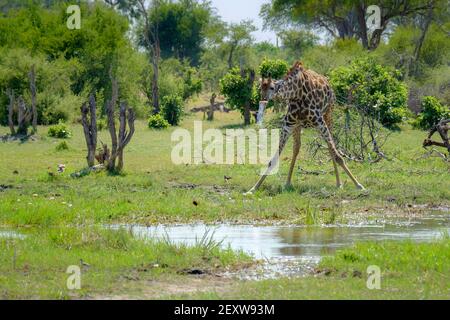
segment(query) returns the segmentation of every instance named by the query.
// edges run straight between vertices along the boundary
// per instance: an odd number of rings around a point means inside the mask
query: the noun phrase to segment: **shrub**
[[[100,131],[101,131],[107,128],[108,127],[106,119],[102,118],[97,120],[97,130]]]
[[[196,94],[197,95],[202,91],[203,83],[201,79],[199,77],[197,72],[195,68],[188,68],[184,77],[183,95],[183,99],[186,100],[190,98]]]
[[[422,98],[421,107],[422,110],[418,117],[413,124],[416,128],[418,128],[425,130],[429,130],[433,128],[440,120],[450,117],[450,108],[441,104],[437,98],[430,96],[426,96]]]
[[[63,141],[59,143],[56,147],[56,151],[61,151],[68,150],[69,148],[69,147],[66,141]]]
[[[174,58],[170,58],[161,62],[161,70],[159,84],[160,96],[161,98],[175,94],[181,96],[185,101],[194,95],[200,93],[203,87],[203,83],[196,68],[190,66],[188,61],[181,61]],[[150,68],[147,73],[145,77],[149,77],[150,77],[153,71]],[[149,79],[143,83],[146,85],[145,90],[148,90],[147,82],[151,80]],[[148,91],[147,95],[151,97],[151,91]]]
[[[248,77],[242,77],[239,68],[232,68],[220,81],[220,91],[225,97],[225,103],[233,108],[238,109],[243,115],[244,111],[244,107],[247,102],[250,102],[250,110],[258,110],[258,104],[259,90],[256,90],[255,87],[249,87],[248,82]],[[249,75],[248,71],[246,74]]]
[[[329,75],[331,71],[338,67],[350,65],[349,64],[357,59],[367,56],[367,52],[356,39],[340,39],[333,42],[332,45],[319,45],[312,47],[306,49],[302,57],[304,64],[313,70],[321,74]]]
[[[279,59],[275,60],[268,59],[264,59],[260,66],[259,67],[259,71],[260,75],[264,78],[268,78],[270,77],[274,79],[279,79],[286,75],[289,69],[287,62]]]
[[[180,122],[183,112],[183,98],[178,95],[172,95],[174,94],[163,97],[161,103],[161,112],[164,118],[169,124],[173,126],[177,126]]]
[[[160,114],[155,114],[157,115],[152,115],[148,120],[148,127],[152,129],[165,129],[169,127],[170,125],[168,121],[164,119],[164,117]]]
[[[347,67],[339,67],[331,72],[331,83],[335,91],[338,104],[344,104],[348,103],[347,99],[351,91],[352,95],[352,103],[372,116],[377,118],[385,127],[392,128],[402,121],[407,114],[407,86],[399,80],[400,76],[399,72],[395,70],[391,70],[375,63],[372,58],[357,60]]]
[[[58,124],[50,127],[48,131],[48,136],[51,137],[55,138],[64,139],[70,138],[72,134],[71,134],[64,122],[59,122]]]

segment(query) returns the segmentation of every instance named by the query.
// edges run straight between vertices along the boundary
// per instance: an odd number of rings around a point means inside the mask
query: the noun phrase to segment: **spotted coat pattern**
[[[279,151],[270,162],[266,174],[262,176],[256,185],[252,188],[251,193],[257,190],[261,185],[266,177],[277,163],[282,152],[290,136],[294,135],[294,142],[293,155],[287,181],[287,186],[291,185],[292,176],[301,145],[301,129],[308,127],[316,128],[327,143],[334,166],[338,188],[342,186],[337,165],[341,166],[354,183],[358,189],[364,189],[349,170],[342,156],[336,148],[332,135],[330,131],[332,116],[332,110],[336,100],[335,95],[326,77],[304,67],[301,62],[296,62],[286,76],[284,80],[274,81],[270,79],[263,79],[261,86],[261,96],[263,100],[277,100],[288,104],[288,109],[283,121],[280,136]]]

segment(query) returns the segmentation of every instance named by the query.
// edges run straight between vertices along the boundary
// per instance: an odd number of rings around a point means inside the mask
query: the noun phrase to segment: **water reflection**
[[[13,239],[24,239],[25,237],[25,235],[18,233],[14,231],[4,230],[0,230],[0,238]]]
[[[444,215],[405,221],[398,220],[372,224],[320,227],[280,226],[218,225],[220,226],[192,225],[147,227],[135,226],[131,228],[135,235],[150,238],[156,238],[169,237],[174,243],[184,243],[192,245],[208,231],[213,232],[214,240],[221,241],[224,247],[230,246],[234,249],[241,250],[253,255],[258,259],[263,258],[269,259],[278,258],[298,258],[312,261],[319,260],[322,256],[334,253],[338,248],[347,247],[356,242],[367,241],[381,241],[390,240],[394,241],[407,240],[418,242],[430,241],[440,238],[445,232],[450,233],[450,215]]]

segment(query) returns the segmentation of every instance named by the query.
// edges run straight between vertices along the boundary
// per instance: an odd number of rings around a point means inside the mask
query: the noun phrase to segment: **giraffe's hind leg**
[[[279,149],[270,162],[269,161],[268,167],[265,172],[260,178],[253,188],[248,192],[245,194],[251,194],[258,190],[268,175],[272,172],[273,168],[277,166],[279,161],[279,158],[287,142],[293,131],[295,126],[287,123],[287,122],[286,118],[285,118],[281,132],[279,143]]]
[[[286,184],[286,188],[288,188],[292,187],[292,182],[291,184],[293,174],[295,167],[296,161],[300,151],[301,145],[301,127],[299,126],[294,129],[293,134],[294,141],[293,150],[293,154],[290,167]]]
[[[343,186],[340,176],[338,165],[333,154],[330,149],[330,155],[332,159],[335,173],[336,179],[336,184],[337,188],[342,188]],[[331,118],[332,112],[332,108],[329,108],[325,114],[324,115],[324,121],[331,133],[332,123],[332,116]]]
[[[322,136],[326,141],[328,145],[330,153],[334,163],[336,175],[337,183],[340,184],[340,179],[338,171],[338,165],[342,167],[346,173],[350,178],[358,189],[364,190],[365,188],[358,181],[351,172],[347,166],[344,159],[336,148],[334,142],[332,135],[327,125],[323,119],[319,119],[318,123],[318,127]]]
[[[330,154],[332,158],[333,162],[334,169],[336,178],[336,184],[337,188],[343,188],[343,185],[340,178],[340,175],[337,163],[334,157],[333,152],[332,154],[330,150]]]

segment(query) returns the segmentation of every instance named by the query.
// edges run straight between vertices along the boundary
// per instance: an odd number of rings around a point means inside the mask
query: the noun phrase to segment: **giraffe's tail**
[[[326,111],[325,110],[324,116],[324,120],[327,126],[331,131],[333,123],[332,117],[334,106],[334,104],[330,104],[330,105]]]

